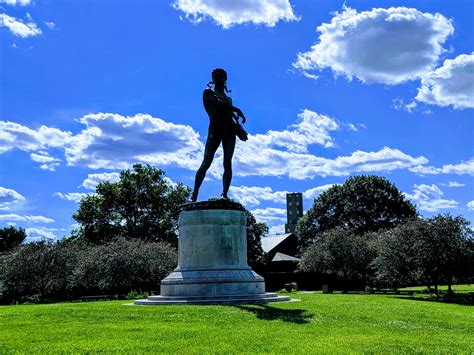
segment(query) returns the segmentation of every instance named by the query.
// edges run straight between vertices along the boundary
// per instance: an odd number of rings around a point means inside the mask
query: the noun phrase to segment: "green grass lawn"
[[[0,306],[0,353],[18,350],[22,352],[45,351],[49,352],[70,351],[101,351],[206,352],[289,352],[293,353],[326,352],[457,352],[472,353],[474,349],[474,308],[470,306],[421,301],[398,295],[361,295],[306,293],[295,293],[291,295],[301,301],[260,305],[208,306],[124,306],[132,301],[75,302],[33,305]]]

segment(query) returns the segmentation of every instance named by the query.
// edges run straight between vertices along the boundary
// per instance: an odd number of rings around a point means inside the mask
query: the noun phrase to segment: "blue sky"
[[[118,172],[136,162],[149,163],[165,170],[169,179],[192,186],[196,169],[200,165],[209,121],[202,105],[202,93],[215,67],[226,68],[233,103],[242,109],[247,118],[248,142],[238,141],[234,159],[231,197],[241,201],[262,221],[269,223],[272,233],[282,231],[285,220],[285,192],[303,191],[305,210],[322,191],[354,174],[375,174],[385,176],[412,200],[424,216],[443,213],[461,214],[474,222],[474,38],[474,3],[470,1],[384,1],[234,0],[88,1],[0,0],[0,227],[11,224],[26,228],[31,240],[39,238],[62,238],[75,226],[72,217],[80,197],[92,192],[99,181],[116,179]],[[221,195],[222,156],[220,148],[200,192],[200,200]]]

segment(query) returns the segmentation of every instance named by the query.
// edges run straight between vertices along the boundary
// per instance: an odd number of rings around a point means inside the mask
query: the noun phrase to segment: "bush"
[[[8,253],[0,254],[0,296],[3,303],[20,302],[30,303],[70,299],[85,295],[112,294],[126,295],[132,290],[143,290],[142,292],[157,290],[161,280],[173,270],[177,263],[177,251],[169,245],[164,243],[149,243],[137,240],[130,241],[123,238],[118,238],[105,245],[92,245],[80,240],[64,240],[57,243],[50,243],[43,241],[23,245]]]
[[[90,246],[81,253],[73,275],[75,292],[81,294],[126,294],[131,290],[155,290],[159,287],[161,280],[169,274],[177,265],[177,253],[175,249],[166,243],[149,243],[138,240],[127,240],[123,238],[118,238],[104,245]]]

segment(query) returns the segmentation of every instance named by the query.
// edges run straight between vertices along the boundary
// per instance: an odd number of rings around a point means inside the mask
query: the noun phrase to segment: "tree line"
[[[131,169],[123,170],[117,182],[102,182],[97,185],[95,194],[83,197],[73,217],[79,226],[68,237],[56,242],[23,243],[26,237],[25,229],[13,227],[0,228],[0,300],[4,302],[41,301],[68,299],[97,294],[126,294],[132,290],[158,291],[160,282],[177,264],[177,237],[180,206],[189,200],[191,189],[180,183],[174,183],[165,177],[165,172],[150,165],[135,164]],[[303,273],[317,273],[325,277],[326,282],[342,282],[346,289],[355,284],[379,288],[386,287],[396,288],[411,285],[425,284],[434,286],[464,282],[471,282],[474,278],[474,241],[469,222],[461,216],[439,215],[429,218],[422,218],[412,203],[387,179],[372,175],[351,176],[343,185],[335,185],[316,198],[312,206],[299,221],[296,229],[301,260],[297,269]],[[245,209],[247,221],[248,264],[259,272],[268,262],[261,247],[261,238],[269,231],[265,223],[258,223],[250,211]]]

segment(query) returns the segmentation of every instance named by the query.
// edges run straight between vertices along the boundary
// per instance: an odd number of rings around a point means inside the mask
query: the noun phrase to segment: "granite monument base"
[[[162,280],[160,296],[151,296],[146,299],[134,301],[138,305],[183,304],[222,304],[245,303],[263,303],[272,301],[290,301],[289,297],[279,296],[275,293],[266,293],[264,279],[250,268],[247,263],[246,217],[243,208],[240,204],[227,200],[218,200],[184,204],[179,217],[178,267],[168,276]]]

